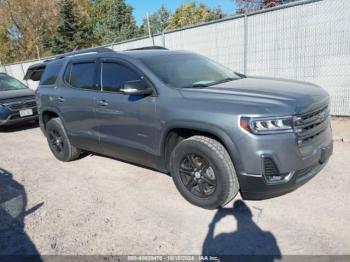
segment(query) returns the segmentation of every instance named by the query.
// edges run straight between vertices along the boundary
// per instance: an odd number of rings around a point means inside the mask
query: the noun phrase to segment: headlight
[[[265,118],[245,117],[241,117],[240,120],[240,126],[247,131],[251,133],[258,134],[267,134],[278,133],[293,132],[293,118],[288,116],[289,117],[277,117]]]

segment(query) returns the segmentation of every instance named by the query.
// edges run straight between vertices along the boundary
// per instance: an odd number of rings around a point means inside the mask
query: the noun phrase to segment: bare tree
[[[41,39],[44,33],[52,33],[58,21],[58,0],[0,0],[0,27],[5,29],[8,34],[8,38],[11,40],[12,46],[18,50],[16,59],[25,59],[37,57],[37,47],[43,55],[47,54],[41,44]]]
[[[296,0],[234,0],[236,4],[236,7],[237,13],[244,13],[274,7],[283,4],[290,3],[288,2],[298,1]]]

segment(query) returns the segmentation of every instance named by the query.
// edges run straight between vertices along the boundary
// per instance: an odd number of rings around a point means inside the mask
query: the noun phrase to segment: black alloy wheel
[[[48,138],[53,150],[58,154],[62,154],[62,153],[64,150],[64,145],[63,141],[62,136],[57,129],[51,129],[48,135]]]
[[[209,209],[213,209],[224,206],[236,196],[239,191],[239,184],[231,158],[224,146],[218,141],[212,138],[201,136],[192,136],[181,141],[176,145],[171,154],[169,162],[170,173],[177,188],[184,198],[194,205]]]
[[[50,119],[46,125],[46,135],[49,146],[51,150],[54,155],[58,160],[66,162],[78,159],[81,153],[81,150],[72,145],[68,137],[64,127],[60,118],[54,118]]]
[[[182,160],[179,168],[179,172],[182,182],[189,192],[190,192],[198,197],[202,198],[206,198],[210,196],[215,192],[216,188],[217,182],[214,171],[207,160],[203,157],[192,153],[188,153]]]

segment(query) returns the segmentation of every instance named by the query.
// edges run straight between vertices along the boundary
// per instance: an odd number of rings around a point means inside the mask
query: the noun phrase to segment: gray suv
[[[38,104],[40,116],[40,125],[47,138],[50,149],[56,158],[62,161],[76,160],[83,151],[94,152],[170,173],[178,190],[192,204],[205,208],[212,209],[225,205],[240,192],[243,198],[256,200],[278,196],[292,191],[313,177],[324,167],[332,153],[332,135],[329,110],[329,94],[318,86],[303,82],[278,79],[250,77],[234,72],[207,58],[190,52],[174,51],[154,47],[119,52],[103,49],[90,50],[86,53],[73,53],[30,67],[26,77],[34,76],[41,79],[38,91]],[[38,71],[44,73],[38,77]]]

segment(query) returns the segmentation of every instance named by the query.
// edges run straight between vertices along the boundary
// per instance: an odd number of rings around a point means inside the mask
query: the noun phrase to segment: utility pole
[[[247,73],[247,67],[248,49],[248,18],[247,13],[245,10],[244,17],[244,55],[243,53],[244,59],[244,68],[243,72],[245,76]]]
[[[40,54],[38,46],[36,44],[36,48],[38,60],[42,59],[40,58]]]
[[[2,67],[6,74],[6,67],[2,65],[1,59],[0,61],[0,67]],[[0,70],[0,72],[1,72],[1,71]]]
[[[155,45],[153,37],[151,33],[150,23],[149,18],[148,11],[146,14],[148,28],[149,36],[150,39],[151,37],[152,41],[153,47]]]

